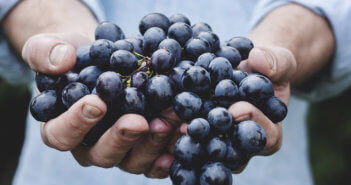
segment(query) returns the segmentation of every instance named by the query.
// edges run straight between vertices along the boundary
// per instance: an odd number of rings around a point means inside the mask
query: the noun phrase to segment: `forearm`
[[[24,0],[19,3],[7,16],[4,20],[2,27],[9,40],[18,52],[21,51],[24,44],[28,39],[30,37],[36,34],[42,33],[63,32],[68,32],[77,33],[90,38],[93,38],[93,32],[97,24],[97,23],[93,15],[86,6],[77,0]]]
[[[326,19],[299,5],[291,4],[277,8],[266,16],[255,28],[250,34],[249,36],[257,46],[262,45],[271,45],[283,47],[289,49],[293,54],[296,60],[297,65],[297,69],[292,82],[297,83],[304,81],[321,69],[331,58],[334,52],[335,42],[333,33]]]

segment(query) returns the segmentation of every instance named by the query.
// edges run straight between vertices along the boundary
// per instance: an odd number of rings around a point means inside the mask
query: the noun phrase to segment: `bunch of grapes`
[[[236,69],[240,62],[247,59],[250,51],[254,47],[252,42],[244,37],[235,37],[221,45],[218,37],[207,23],[201,22],[191,25],[189,19],[181,14],[176,14],[169,17],[159,13],[152,13],[143,17],[139,25],[140,35],[132,36],[126,38],[121,28],[111,22],[103,22],[98,25],[95,31],[96,42],[77,48],[77,59],[74,68],[68,73],[56,76],[37,73],[35,79],[40,94],[33,99],[30,106],[30,111],[35,119],[45,122],[56,117],[65,111],[83,96],[90,94],[96,94],[107,104],[108,110],[104,118],[95,125],[85,137],[81,144],[88,146],[94,145],[104,132],[114,124],[118,118],[124,114],[131,113],[139,114],[150,120],[158,116],[163,109],[172,106],[177,115],[184,121],[188,122],[187,135],[182,136],[177,142],[174,149],[175,160],[170,169],[170,176],[174,184],[228,185],[233,183],[231,172],[239,169],[245,165],[251,156],[261,151],[266,143],[266,137],[263,128],[253,121],[246,121],[235,123],[227,109],[230,105],[238,101],[248,101],[257,107],[270,119],[275,123],[282,121],[287,113],[287,108],[283,101],[274,96],[273,86],[269,79],[260,74],[250,74]]]

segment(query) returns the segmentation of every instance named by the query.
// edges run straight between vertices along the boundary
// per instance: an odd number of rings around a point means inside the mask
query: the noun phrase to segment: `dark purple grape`
[[[134,87],[138,89],[139,91],[144,92],[145,92],[147,84],[149,80],[149,76],[144,72],[140,71],[135,73],[134,73],[131,78],[131,87]]]
[[[233,122],[232,117],[232,116],[227,109],[220,107],[219,107],[212,109],[208,114],[207,119],[211,126],[214,130],[215,131],[221,134],[223,134],[227,132],[231,127]]]
[[[184,121],[189,121],[199,116],[200,116],[201,106],[202,106],[202,102],[201,98],[197,95],[193,93],[189,92],[183,92],[175,96],[173,103],[173,108],[177,115]]]
[[[177,172],[182,166],[181,165],[178,161],[174,160],[173,161],[170,167],[169,171],[169,175],[172,181],[174,180],[174,176]]]
[[[220,47],[220,42],[219,38],[216,34],[212,32],[204,31],[205,32],[201,32],[195,37],[198,38],[202,39],[206,41],[210,44],[211,50],[212,52],[216,52]]]
[[[189,167],[185,168],[181,166],[177,171],[175,171],[172,177],[172,179],[173,185],[196,185],[198,181],[198,179],[196,171],[194,169],[190,168]]]
[[[206,23],[202,22],[199,22],[195,24],[191,27],[193,31],[193,36],[195,37],[201,32],[212,32],[212,28]]]
[[[268,78],[262,75],[258,74],[251,74],[242,80],[239,86],[239,91],[241,98],[251,103],[256,106],[258,106],[274,95],[274,91],[273,86],[272,84]]]
[[[134,52],[136,52],[140,54],[143,54],[143,37],[139,36],[141,37],[134,36],[133,37],[129,37],[125,39],[127,41],[131,43],[132,43],[134,50]]]
[[[232,171],[234,171],[238,170],[244,166],[249,161],[250,157],[244,152],[239,149],[235,146],[233,146],[232,142],[228,139],[226,142],[227,151],[223,164]]]
[[[175,23],[180,22],[187,23],[185,24],[191,25],[190,22],[190,21],[185,15],[178,13],[179,14],[174,14],[169,17],[169,18],[171,25]]]
[[[96,89],[98,96],[108,104],[110,104],[114,102],[114,101],[118,99],[119,95],[121,95],[123,91],[123,84],[121,79],[118,73],[112,71],[108,71],[103,73],[98,77],[96,85]]]
[[[208,52],[212,51],[211,50],[210,44],[206,41],[202,39],[195,38],[193,39],[189,39],[186,43],[184,47],[185,56],[192,60],[196,60],[201,54]]]
[[[207,70],[208,70],[210,63],[215,57],[216,59],[216,55],[212,53],[205,53],[201,55],[197,58],[196,64],[195,62],[195,66],[200,66],[206,69]]]
[[[139,30],[142,35],[149,29],[153,27],[157,27],[162,29],[165,32],[167,32],[169,27],[171,25],[169,20],[165,15],[158,13],[150,13],[142,18],[139,24]]]
[[[181,68],[185,70],[186,70],[191,67],[194,66],[194,62],[189,60],[183,60],[181,61],[175,66]]]
[[[192,30],[190,26],[188,24],[180,22],[179,22],[172,24],[169,28],[168,33],[168,37],[173,39],[177,41],[178,41],[181,46],[184,46],[188,39],[189,40],[192,36]]]
[[[192,67],[191,67],[185,71],[182,77],[182,86],[184,90],[196,93],[197,94],[200,96],[204,97],[204,96],[208,95],[211,85],[211,78],[209,73],[203,68],[199,66],[194,66]]]
[[[207,120],[206,120],[202,118],[195,118],[197,119],[193,119],[189,124],[187,128],[187,132],[189,136],[190,136],[194,139],[198,141],[199,141],[203,140],[209,136],[210,132],[210,125]]]
[[[69,84],[62,90],[62,96],[61,94],[62,100],[62,102],[65,106],[67,108],[71,107],[73,104],[86,95],[90,94],[90,92],[87,86],[81,83],[77,82],[73,82]]]
[[[57,95],[55,91],[53,90],[45,90],[32,99],[31,103],[30,104],[30,111],[32,115],[37,121],[46,122],[54,118],[60,114],[61,113],[59,107],[60,100],[59,100]]]
[[[146,106],[146,102],[144,94],[133,87],[127,87],[124,91],[123,95],[122,96],[122,108],[121,108],[124,114],[130,113],[139,114],[143,115],[145,111]]]
[[[104,21],[104,22],[99,23],[95,30],[95,39],[97,40],[102,39],[106,39],[111,41],[114,42],[118,40],[126,38],[123,32],[120,27],[113,23],[108,21]]]
[[[221,163],[219,162],[215,162],[217,163],[213,163],[203,166],[201,171],[202,171],[200,178],[200,185],[232,185],[232,176],[231,171],[227,168]]]
[[[222,47],[214,54],[219,57],[223,57],[229,60],[233,68],[237,67],[241,61],[241,57],[239,51],[236,49],[232,47],[226,46]]]
[[[152,54],[151,59],[151,65],[152,69],[156,71],[158,73],[165,73],[170,71],[174,66],[176,62],[176,60],[175,58],[170,51],[171,50],[162,49],[158,49]]]
[[[160,49],[164,49],[168,50],[172,53],[176,60],[176,64],[177,63],[181,60],[182,54],[182,49],[180,45],[176,40],[172,39],[165,39],[160,43],[158,48]]]
[[[59,76],[48,75],[41,73],[36,73],[35,80],[37,87],[40,92],[42,92],[46,90],[52,90],[56,89],[56,85],[58,84],[60,80]]]
[[[211,80],[212,86],[214,86],[222,80],[227,79],[232,79],[233,75],[232,71],[232,67],[230,63],[226,58],[220,57],[216,57],[216,58],[212,60],[209,66],[210,76],[211,74]]]
[[[110,41],[105,39],[99,39],[101,40],[96,40],[91,46],[89,55],[92,61],[92,64],[103,68],[107,67],[109,64],[110,58],[112,54],[114,51],[113,42]]]
[[[232,79],[236,84],[237,85],[239,86],[242,80],[248,76],[248,73],[240,70],[233,70],[233,77]]]
[[[133,52],[134,51],[134,47],[132,43],[125,40],[119,40],[113,43],[113,47],[115,51],[120,50],[125,50],[131,52]]]
[[[76,50],[76,61],[75,65],[72,71],[79,72],[84,68],[88,66],[93,65],[92,61],[90,57],[90,48],[92,44],[86,44],[88,45],[83,45],[78,47]]]
[[[156,111],[159,111],[170,106],[174,96],[174,85],[172,81],[167,76],[163,75],[156,75],[150,79],[147,85],[146,92],[145,94],[147,99],[148,104]]]
[[[201,158],[202,150],[200,143],[199,143],[194,140],[188,135],[185,135],[178,139],[178,140],[175,145],[174,151],[174,155],[175,159],[181,163],[182,165],[189,166],[195,165],[196,166],[201,164],[200,159]]]
[[[168,75],[171,80],[173,80],[174,83],[177,90],[177,91],[181,91],[183,89],[182,86],[182,76],[185,71],[186,70],[179,67],[174,67],[176,68],[173,68],[169,75]]]
[[[80,72],[78,78],[79,76],[78,81],[84,84],[91,90],[96,86],[96,81],[98,77],[99,77],[102,72],[98,67],[94,66],[89,66],[85,68]]]
[[[253,45],[252,41],[245,37],[234,37],[228,41],[226,45],[235,48],[240,52],[241,58],[242,60],[246,60],[248,57],[250,52],[254,47],[254,43]]]
[[[110,69],[115,71],[123,75],[128,75],[138,68],[138,60],[136,56],[132,53],[128,51],[124,50],[118,50],[113,53],[110,60]]]
[[[218,105],[224,107],[228,107],[234,103],[239,100],[239,91],[237,86],[232,80],[226,79],[221,81],[217,84],[217,85],[215,89],[214,99],[217,101]]]
[[[280,99],[277,97],[273,96],[267,100],[260,108],[264,113],[273,123],[277,123],[283,121],[287,114],[287,107],[285,103]]]
[[[156,27],[151,27],[153,28],[149,28],[145,33],[143,39],[143,53],[148,56],[151,56],[153,52],[157,50],[158,48],[159,43],[165,39],[166,39],[166,35],[164,31],[160,28]]]
[[[64,74],[63,74],[60,76],[60,80],[58,84],[56,85],[56,89],[58,89],[60,91],[67,85],[70,83],[75,82],[77,82],[79,78],[79,75],[76,73],[72,72],[68,72]]]
[[[262,127],[254,121],[248,120],[249,121],[244,121],[239,123],[235,129],[233,133],[233,138],[232,142],[236,145],[241,149],[249,154],[256,154],[264,149],[264,148],[266,144],[266,135]]]
[[[201,110],[201,114],[203,117],[207,117],[208,113],[217,106],[215,104],[212,100],[207,100],[203,102]]]
[[[226,156],[227,150],[226,143],[223,141],[218,137],[213,137],[211,140],[210,139],[206,145],[206,150],[210,160],[213,162],[220,162],[224,161],[224,160]]]

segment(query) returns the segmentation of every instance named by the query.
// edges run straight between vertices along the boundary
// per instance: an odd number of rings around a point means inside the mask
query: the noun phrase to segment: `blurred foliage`
[[[310,108],[308,119],[309,134],[310,158],[313,173],[316,185],[349,184],[349,175],[351,171],[351,103],[351,90],[349,90],[336,98],[322,102],[312,104]]]
[[[19,86],[14,86],[7,83],[0,78],[0,114],[1,118],[0,131],[0,145],[2,149],[0,153],[0,185],[10,185],[12,177],[16,168],[19,154],[20,153],[23,140],[24,133],[25,123],[30,96],[29,88],[25,85]]]

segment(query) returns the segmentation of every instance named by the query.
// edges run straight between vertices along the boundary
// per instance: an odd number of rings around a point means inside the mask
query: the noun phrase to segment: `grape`
[[[185,55],[187,57],[192,60],[196,60],[201,54],[208,52],[212,51],[211,50],[210,44],[206,41],[202,39],[199,39],[195,38],[193,39],[189,39],[186,43],[184,47]]]
[[[69,108],[71,106],[80,99],[86,95],[90,94],[90,92],[87,86],[81,83],[77,82],[73,82],[69,84],[62,90],[62,103],[64,104],[66,108]]]
[[[149,28],[145,33],[143,39],[143,53],[149,56],[151,56],[153,52],[157,50],[159,44],[162,40],[166,39],[166,35],[164,31],[160,28],[156,27],[151,27],[153,28]]]
[[[118,40],[126,38],[123,32],[120,27],[113,23],[108,21],[104,21],[99,24],[95,30],[95,38],[96,40],[103,39],[109,40],[113,42],[117,41]]]
[[[176,59],[176,63],[177,63],[181,60],[182,54],[182,49],[180,45],[176,40],[172,39],[165,39],[159,44],[158,49],[165,49],[170,51],[175,58]]]
[[[48,75],[41,73],[36,73],[35,80],[37,87],[40,92],[42,92],[46,90],[54,90],[57,84],[59,83],[60,79],[58,76]]]
[[[195,24],[191,27],[193,31],[193,36],[195,37],[201,32],[212,32],[212,28],[207,23],[201,22],[199,22]]]
[[[171,24],[171,25],[175,23],[180,22],[187,23],[185,24],[191,25],[190,22],[190,21],[185,15],[181,14],[178,13],[178,14],[171,15],[169,18],[169,20]]]
[[[113,42],[103,39],[101,39],[94,42],[93,43],[90,48],[90,52],[89,55],[92,61],[93,65],[95,65],[103,68],[108,66],[109,64],[111,54],[114,52]]]
[[[280,122],[286,117],[287,113],[287,107],[285,103],[280,99],[277,97],[273,96],[267,100],[264,104],[260,106],[261,110],[263,110],[264,114],[273,122],[276,123]]]
[[[212,32],[204,31],[205,32],[201,32],[195,37],[198,38],[202,39],[206,41],[210,44],[211,50],[212,52],[216,52],[220,47],[220,42],[219,38],[216,34]]]
[[[169,75],[169,78],[174,82],[176,90],[179,91],[183,89],[182,82],[182,77],[185,71],[185,69],[178,67],[174,67],[176,68],[173,68]]]
[[[208,137],[210,133],[210,126],[207,120],[206,120],[202,118],[195,118],[197,119],[193,119],[189,124],[187,128],[187,132],[189,136],[190,136],[195,140],[199,141],[204,139]]]
[[[208,113],[214,108],[216,107],[215,103],[211,100],[206,100],[205,102],[204,100],[201,110],[201,114],[203,117],[207,117]]]
[[[225,159],[227,151],[226,143],[218,138],[219,137],[214,137],[207,143],[206,148],[207,154],[208,154],[211,161],[214,162],[221,162]]]
[[[241,97],[245,100],[257,106],[261,105],[263,101],[264,102],[268,100],[267,99],[274,95],[273,85],[272,84],[268,78],[262,75],[256,74],[251,74],[242,80],[239,86],[239,92]]]
[[[90,56],[90,48],[92,44],[86,44],[88,45],[83,45],[78,47],[76,50],[76,61],[75,65],[73,69],[75,72],[79,72],[84,68],[88,66],[93,65]]]
[[[81,71],[78,76],[78,81],[84,84],[91,90],[96,86],[96,81],[98,77],[99,77],[102,72],[98,67],[94,66],[88,66]]]
[[[226,79],[232,79],[233,75],[232,71],[232,67],[230,63],[226,58],[220,57],[216,57],[216,58],[212,60],[209,66],[209,69],[211,77],[211,82],[214,87],[219,81]]]
[[[233,142],[237,144],[239,148],[245,151],[249,154],[256,154],[264,149],[264,148],[266,144],[266,135],[262,127],[254,121],[248,120],[249,121],[244,121],[239,123],[233,133]]]
[[[129,37],[125,39],[127,41],[131,43],[132,43],[135,53],[136,52],[140,54],[143,54],[143,39],[142,37],[132,36],[134,37]]]
[[[124,91],[122,99],[122,109],[123,113],[127,113],[144,114],[145,109],[146,105],[145,97],[143,93],[137,90],[136,88],[132,87],[127,87]]]
[[[172,24],[169,28],[168,33],[168,37],[173,39],[177,41],[178,41],[181,46],[184,46],[188,39],[189,40],[192,36],[192,30],[190,26],[188,24],[180,22],[179,22]]]
[[[246,60],[248,57],[250,52],[253,48],[254,46],[252,42],[247,38],[243,37],[234,37],[228,41],[226,45],[235,48],[240,52],[241,58],[242,60]]]
[[[130,52],[125,50],[118,50],[113,53],[110,60],[110,69],[111,69],[123,75],[127,75],[131,74],[134,70],[138,68],[138,60],[136,56]]]
[[[217,101],[220,106],[224,107],[228,107],[234,103],[235,102],[239,100],[239,91],[237,86],[232,80],[226,79],[221,81],[217,84],[217,85],[215,89],[214,99]]]
[[[77,82],[79,77],[80,76],[76,73],[72,72],[68,72],[62,75],[60,75],[60,79],[57,85],[56,85],[58,90],[61,91],[64,87],[70,83],[75,82]]]
[[[116,72],[108,71],[103,73],[98,77],[96,85],[96,91],[100,98],[106,102],[108,104],[113,103],[123,91],[123,86],[122,81],[120,77]]]
[[[182,86],[184,90],[192,92],[197,94],[200,96],[206,96],[209,92],[210,91],[211,79],[210,74],[203,68],[199,66],[192,66],[183,73],[181,81]]]
[[[242,80],[248,76],[248,73],[247,73],[243,71],[237,70],[233,70],[233,77],[232,79],[236,84],[237,85],[239,86]]]
[[[133,52],[134,51],[134,47],[132,43],[125,40],[119,40],[113,43],[113,47],[115,51],[120,50],[125,50],[131,52]]]
[[[152,13],[147,15],[142,18],[139,24],[139,32],[145,36],[145,32],[149,29],[153,27],[157,27],[163,29],[164,32],[167,32],[170,25],[170,21],[169,20],[165,15],[158,13]]]
[[[181,167],[176,171],[174,172],[173,177],[173,184],[176,185],[193,185],[197,184],[197,178],[196,171],[194,169]]]
[[[33,98],[33,99],[30,104],[30,111],[33,117],[37,120],[42,122],[46,122],[54,118],[60,114],[59,107],[59,102],[60,102],[55,91],[53,90],[45,90]]]
[[[179,139],[175,145],[174,152],[174,156],[177,161],[181,162],[181,164],[188,166],[194,165],[195,166],[200,164],[200,157],[202,148],[201,147],[200,143],[199,143],[194,140],[188,135],[184,135]]]
[[[150,78],[145,72],[140,71],[135,73],[134,73],[131,78],[131,87],[136,87],[139,91],[144,92],[145,92],[147,84]]]
[[[194,66],[194,62],[189,60],[183,60],[181,61],[175,66],[181,68],[185,70],[193,66]]]
[[[202,172],[200,178],[200,185],[232,185],[232,176],[231,171],[227,168],[221,163],[219,162],[215,162],[217,163],[213,163],[206,165],[202,168]]]
[[[202,101],[199,96],[193,93],[189,92],[183,92],[179,94],[174,98],[173,105],[174,110],[179,117],[180,118],[185,121],[189,121],[194,118],[199,116],[200,114],[202,103]]]
[[[237,147],[233,146],[231,141],[229,140],[226,141],[227,147],[227,151],[226,155],[224,159],[224,165],[232,171],[240,170],[238,169],[242,168],[249,160],[249,155],[248,155],[244,152],[238,149]]]
[[[240,54],[238,50],[232,47],[224,46],[225,47],[221,47],[215,54],[219,57],[223,57],[229,60],[233,68],[237,67],[239,64],[241,60],[241,58]]]
[[[198,57],[196,62],[195,65],[196,66],[200,66],[206,69],[207,70],[209,70],[209,66],[211,61],[215,58],[216,58],[216,55],[212,53],[206,53],[202,54]]]
[[[232,125],[233,119],[232,121],[232,116],[228,111],[227,109],[221,107],[217,107],[213,109],[208,113],[207,119],[213,129],[219,133],[223,134],[227,132],[230,128]]]
[[[151,57],[151,65],[152,69],[159,73],[165,73],[171,70],[174,66],[176,62],[176,60],[175,58],[169,50],[163,49],[159,49],[153,53]]]
[[[161,110],[169,106],[170,105],[175,94],[174,93],[174,85],[171,80],[167,76],[163,75],[156,75],[150,79],[147,85],[146,91],[145,96],[146,94],[148,104],[153,105],[157,105],[157,107],[153,107],[157,110]]]

